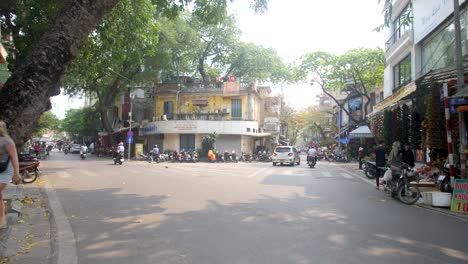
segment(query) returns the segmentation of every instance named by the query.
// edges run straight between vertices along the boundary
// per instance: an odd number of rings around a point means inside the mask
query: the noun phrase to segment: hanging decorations
[[[399,136],[400,141],[402,146],[410,142],[410,122],[409,107],[405,104],[403,104],[400,108],[400,117]]]
[[[425,122],[423,122],[423,126],[425,129],[425,145],[429,148],[435,150],[442,150],[446,149],[446,135],[445,124],[443,116],[443,109],[440,104],[440,95],[438,89],[431,89],[432,93],[425,98],[426,112],[425,114],[426,118]]]
[[[387,152],[389,152],[393,143],[394,139],[394,133],[393,116],[393,112],[389,110],[385,110],[384,115],[384,123],[382,127],[382,132],[381,130],[384,139],[385,145],[387,149]]]
[[[421,116],[417,110],[416,109],[412,112],[411,116],[410,127],[410,144],[412,145],[413,149],[417,149],[421,148],[422,137],[421,128],[422,130],[421,123],[422,123]],[[425,123],[426,127],[427,127],[427,122]]]

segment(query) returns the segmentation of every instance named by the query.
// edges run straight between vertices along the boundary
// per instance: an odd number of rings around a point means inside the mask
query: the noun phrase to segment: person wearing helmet
[[[154,144],[153,153],[153,160],[159,161],[159,156],[160,152],[157,143],[155,146]]]
[[[122,153],[125,152],[125,148],[123,142],[121,142],[118,144],[117,151],[118,153]]]

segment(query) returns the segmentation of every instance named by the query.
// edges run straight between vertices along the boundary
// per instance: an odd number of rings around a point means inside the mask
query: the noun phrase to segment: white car
[[[81,149],[81,144],[72,144],[70,148],[70,152],[73,153],[80,153]]]
[[[289,146],[280,146],[276,147],[272,155],[272,163],[274,167],[278,164],[288,164],[292,166],[296,165],[294,164],[300,165],[300,158],[299,153],[296,149],[295,147]]]

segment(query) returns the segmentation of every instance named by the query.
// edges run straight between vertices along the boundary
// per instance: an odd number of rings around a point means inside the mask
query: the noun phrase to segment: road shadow
[[[459,240],[452,237],[455,233],[451,231],[445,232],[447,239],[435,239],[423,234],[416,238],[407,236],[399,226],[383,219],[370,219],[370,223],[378,223],[367,228],[359,222],[364,217],[356,218],[346,211],[338,208],[331,202],[317,196],[305,196],[293,195],[287,198],[280,199],[268,196],[260,196],[256,199],[245,202],[223,204],[214,200],[207,200],[204,209],[171,213],[165,206],[172,197],[163,195],[151,195],[122,193],[121,189],[108,189],[73,191],[69,189],[56,189],[60,197],[64,197],[62,202],[71,223],[77,241],[79,253],[79,263],[137,263],[141,264],[152,263],[221,263],[225,264],[254,263],[391,263],[396,260],[400,263],[464,263],[468,262],[467,249],[461,241],[467,234],[466,225],[454,224],[455,228],[465,227],[465,230],[458,230]]]

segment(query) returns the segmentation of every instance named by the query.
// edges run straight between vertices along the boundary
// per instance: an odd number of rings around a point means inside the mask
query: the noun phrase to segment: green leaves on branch
[[[351,92],[365,93],[383,85],[384,57],[383,50],[379,48],[375,49],[360,48],[358,49],[353,49],[341,55],[336,55],[321,51],[309,53],[305,55],[301,58],[300,63],[295,72],[295,76],[297,80],[305,80],[311,77],[313,83],[317,83],[323,87],[326,91],[345,90],[349,90]]]
[[[99,125],[99,117],[93,108],[83,108],[81,109],[74,109],[68,110],[62,122],[61,130],[67,133],[72,136],[89,136],[94,135],[98,131]]]
[[[35,136],[40,137],[48,131],[46,130],[57,130],[60,128],[60,124],[61,122],[51,111],[47,111],[42,114],[39,120],[38,127],[37,125],[35,132],[32,134]]]

